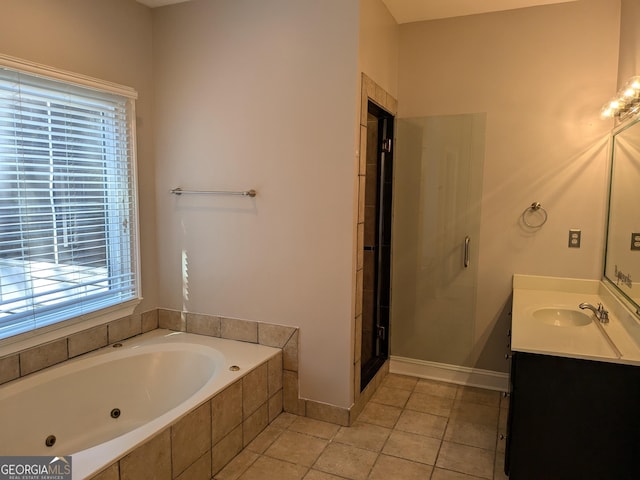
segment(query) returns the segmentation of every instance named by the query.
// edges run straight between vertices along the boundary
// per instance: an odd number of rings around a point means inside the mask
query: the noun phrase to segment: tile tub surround
[[[360,393],[358,374],[355,398],[355,403],[348,409],[299,397],[298,376],[298,342],[300,334],[298,328],[241,319],[228,318],[219,316],[164,309],[158,309],[158,328],[163,328],[260,344],[283,349],[282,373],[283,394],[283,408],[285,412],[346,426],[355,422],[364,405],[372,396],[389,370],[389,365],[387,361],[366,388]]]
[[[46,343],[0,358],[0,384],[10,381],[55,365],[78,356],[158,328],[158,311],[154,309],[140,314],[135,314],[115,320],[106,324],[97,326],[51,342]]]
[[[175,480],[209,480],[250,443],[282,413],[282,370],[283,354],[279,354],[258,366],[214,396],[150,439],[94,476],[92,480],[135,480],[145,478],[163,478]]]
[[[62,339],[32,348],[0,359],[0,384],[57,364],[77,356],[155,329],[161,328],[255,343],[282,349],[281,359],[277,364],[269,365],[267,383],[270,387],[266,408],[261,404],[252,417],[243,421],[243,428],[236,427],[234,431],[226,432],[225,441],[217,442],[214,435],[214,446],[227,461],[234,456],[226,458],[230,451],[237,453],[238,438],[243,437],[241,449],[244,445],[244,438],[250,438],[252,434],[265,426],[264,419],[270,422],[282,411],[344,426],[354,423],[367,402],[375,392],[388,370],[387,362],[358,398],[355,404],[348,409],[300,398],[298,386],[298,345],[299,333],[298,328],[245,320],[228,318],[212,315],[163,309],[155,309],[150,311],[116,320],[108,324],[92,328]],[[172,444],[155,437],[152,444],[144,448],[151,449],[161,444],[165,446]],[[255,387],[264,389],[264,382],[257,377],[246,381],[255,381]],[[101,473],[109,479],[110,472],[119,470],[113,466]],[[199,459],[198,468],[205,468],[205,459]],[[251,401],[247,399],[248,408],[252,410]],[[211,468],[217,467],[214,461]]]
[[[281,392],[283,408],[287,412],[305,415],[306,411],[306,401],[299,398],[298,375],[298,343],[299,333],[298,328],[241,319],[228,318],[220,316],[164,309],[158,309],[158,324],[159,328],[217,337],[233,340],[259,344],[282,349],[282,359],[281,380],[283,388]]]
[[[67,337],[0,358],[0,384],[60,363],[77,356],[158,328],[249,342],[282,349],[282,405],[286,412],[346,426],[353,423],[388,371],[387,361],[365,389],[360,393],[358,375],[355,404],[348,409],[299,397],[298,378],[298,348],[299,328],[205,314],[178,311],[160,308],[116,320],[107,324],[91,328]],[[275,404],[281,401],[272,397],[271,402]]]
[[[305,412],[304,400],[298,405],[298,328],[243,320],[233,319],[210,315],[182,312],[165,309],[153,309],[141,314],[135,314],[115,320],[104,325],[97,326],[54,341],[43,344],[0,358],[0,384],[10,381],[55,365],[78,356],[141,334],[159,328],[249,342],[282,349],[283,353],[282,367],[287,376],[287,396],[289,410],[296,413]]]
[[[162,328],[261,344],[283,350],[277,356],[252,371],[207,402],[194,410],[94,477],[98,479],[129,479],[148,478],[148,468],[142,477],[139,473],[149,459],[153,457],[154,470],[152,477],[188,480],[198,478],[209,478],[220,469],[282,412],[284,402],[289,399],[290,409],[305,412],[306,401],[298,399],[298,328],[161,309],[154,310],[118,319],[107,324],[82,331],[73,335],[10,355],[0,359],[0,384],[4,383],[58,364],[75,357],[158,328]],[[203,454],[191,463],[192,457],[180,447],[186,442],[191,450],[201,452],[209,437],[209,454]],[[200,425],[206,417],[211,427],[210,434],[195,431],[187,425]],[[167,464],[172,468],[167,476]],[[208,476],[200,476],[206,471]]]
[[[299,398],[298,377],[298,328],[292,327],[198,313],[184,312],[160,308],[118,319],[107,324],[91,328],[72,335],[0,358],[0,384],[8,382],[55,365],[80,355],[158,328],[161,328],[254,343],[282,349],[282,380],[284,388],[281,394],[285,411],[302,415],[306,415],[307,401]],[[348,411],[337,411],[337,407],[320,404],[311,407],[310,411],[311,415],[320,416],[324,419],[344,422],[348,415]]]
[[[370,399],[389,369],[389,364],[387,361],[364,390],[360,392],[358,375],[355,403],[349,409],[323,403],[308,399],[300,398],[298,382],[298,350],[299,330],[295,327],[285,326],[241,319],[228,318],[219,316],[164,309],[158,309],[158,324],[161,328],[254,343],[282,349],[283,354],[282,369],[282,401],[284,411],[290,413],[340,425],[347,426],[355,422],[365,403]]]
[[[508,401],[498,392],[393,374],[389,374],[381,381],[378,389],[364,407],[361,415],[350,428],[286,413],[280,415],[224,468],[214,476],[214,480],[386,480],[391,479],[414,480],[506,480],[503,470],[505,441],[499,438],[506,430]]]

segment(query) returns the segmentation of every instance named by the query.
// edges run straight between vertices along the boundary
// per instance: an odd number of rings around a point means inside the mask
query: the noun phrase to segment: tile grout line
[[[322,450],[309,468],[309,469],[305,474],[306,477],[312,469],[314,471],[314,467],[318,462],[320,458],[327,449],[332,442],[335,437],[340,430],[339,428],[332,436],[330,439],[324,439],[328,441]],[[318,469],[315,470],[320,471],[326,473],[328,473],[322,470]],[[315,437],[318,438],[320,437]]]
[[[365,478],[368,479],[370,478],[376,465],[379,461],[384,449],[388,442],[402,413],[404,410],[404,405],[403,407],[399,407],[401,411],[394,423],[391,427],[382,427],[389,429],[389,433],[382,444],[381,448],[376,453],[376,458],[369,470]],[[408,399],[414,391],[415,385],[409,391],[411,392],[404,403],[405,407]],[[380,385],[379,389],[385,387],[383,388],[393,389],[386,385],[384,381]],[[374,400],[375,393],[368,402],[379,403]],[[381,426],[381,425],[374,424],[364,421],[361,423],[365,423],[370,425]],[[395,390],[407,390],[403,389],[393,388]]]
[[[364,420],[359,420],[364,424],[387,429],[389,432],[379,449],[374,450],[364,447],[359,444],[343,443],[336,440],[341,431],[352,427],[339,426],[329,437],[319,436],[305,432],[299,432],[292,429],[295,419],[283,428],[276,427],[280,432],[269,444],[262,453],[252,452],[256,455],[255,459],[244,468],[237,478],[239,480],[258,459],[265,457],[304,467],[303,479],[312,471],[330,473],[315,468],[319,460],[326,451],[329,445],[333,443],[368,451],[375,454],[375,458],[363,478],[371,478],[375,468],[379,464],[382,455],[388,455],[383,452],[394,432],[405,432],[396,428],[402,415],[406,412],[422,413],[446,419],[445,420],[442,434],[439,438],[428,435],[421,435],[426,437],[436,439],[438,443],[438,448],[434,458],[433,465],[390,454],[389,456],[413,463],[431,467],[430,479],[435,478],[436,466],[441,453],[447,432],[450,426],[455,405],[463,406],[464,386],[456,386],[455,394],[452,399],[453,404],[447,416],[437,415],[427,412],[415,411],[407,407],[409,400],[413,394],[421,392],[415,391],[421,379],[417,379],[411,389],[385,386],[391,390],[409,392],[407,398],[402,402],[402,406],[390,405],[370,399],[367,403],[371,402],[383,406],[396,407],[400,413],[390,426],[383,425]],[[295,463],[291,461],[269,456],[266,452],[281,436],[286,431],[326,441],[324,446],[310,466]],[[492,460],[490,479],[495,478],[496,466],[498,455],[498,437],[500,425],[500,408],[501,404],[499,399],[497,408],[498,414],[495,427],[494,448],[491,456]],[[468,401],[468,403],[494,408],[489,402],[483,401],[483,397],[474,397],[474,401]],[[487,450],[472,444],[461,443],[452,441],[453,444]],[[339,474],[331,473],[337,477],[348,479]],[[454,472],[458,471],[445,468],[443,470]],[[445,395],[434,395],[439,397],[450,398]],[[466,475],[471,475],[464,472],[458,472]]]
[[[456,389],[455,394],[452,400],[452,405],[446,418],[445,430],[444,430],[442,438],[440,440],[440,444],[434,460],[434,463],[431,474],[430,479],[433,479],[434,475],[435,475],[437,462],[442,448],[451,416],[456,399],[460,390],[460,387],[456,385]]]
[[[439,445],[438,450],[434,459],[434,464],[432,470],[431,477],[432,479],[434,475],[436,470],[436,466],[444,441],[444,437],[446,434],[446,428],[448,427],[449,421],[449,417],[447,417],[446,425],[445,428],[445,432],[443,432],[443,436],[440,440],[440,444]]]

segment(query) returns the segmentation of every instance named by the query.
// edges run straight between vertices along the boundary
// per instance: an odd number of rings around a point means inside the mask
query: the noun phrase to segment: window
[[[48,326],[133,299],[138,297],[136,219],[134,169],[134,141],[132,125],[134,92],[114,93],[117,89],[86,78],[56,72],[56,78],[45,77],[36,67],[27,72],[0,64],[0,339]]]

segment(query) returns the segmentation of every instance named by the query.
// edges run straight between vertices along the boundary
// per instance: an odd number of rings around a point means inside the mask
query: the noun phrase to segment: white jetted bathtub
[[[279,350],[261,345],[166,330],[157,330],[80,357],[0,387],[0,455],[72,455],[73,479],[84,479],[96,473],[204,402],[248,372],[277,354]]]

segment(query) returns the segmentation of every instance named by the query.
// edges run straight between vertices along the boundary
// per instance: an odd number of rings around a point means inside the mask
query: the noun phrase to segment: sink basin
[[[546,324],[559,327],[577,327],[589,325],[592,320],[590,316],[580,311],[567,308],[561,308],[553,307],[551,308],[544,308],[538,309],[533,312],[533,317],[538,320]]]

